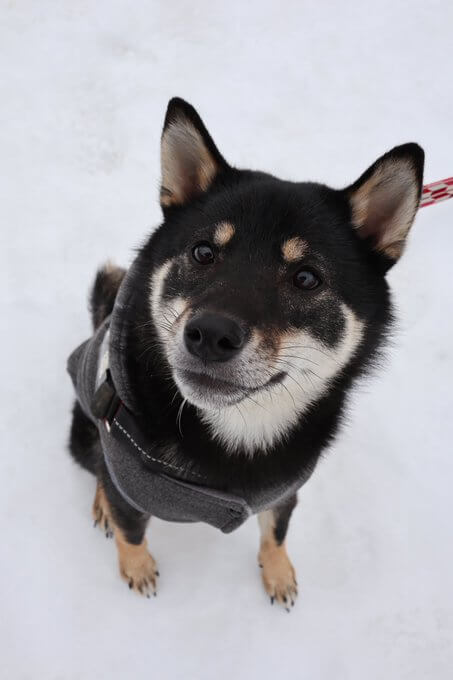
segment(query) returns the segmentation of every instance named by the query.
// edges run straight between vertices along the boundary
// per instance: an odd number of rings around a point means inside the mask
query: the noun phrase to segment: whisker
[[[287,391],[291,398],[293,402],[294,407],[295,409],[297,408],[295,402],[293,395],[291,393],[287,387],[287,386],[283,384],[285,383],[281,383],[283,388]],[[305,393],[305,390],[304,391]]]
[[[310,369],[304,369],[303,373],[310,373],[314,375],[317,379],[321,381],[322,379],[317,373]]]
[[[181,437],[183,438],[182,427],[181,418],[182,420],[182,412],[185,405],[187,401],[187,398],[184,398],[179,408],[176,420]]]
[[[316,351],[324,355],[328,358],[336,363],[338,363],[335,358],[333,352],[326,351],[314,346],[298,345],[286,345],[282,344],[281,348],[284,350],[289,349],[299,349],[306,350],[304,349]]]
[[[297,367],[286,361],[277,359],[277,363],[284,364],[285,366],[289,366],[292,370],[294,370],[299,373],[303,372]],[[286,375],[295,382],[298,387],[303,391],[306,392],[306,391],[302,385],[288,372],[286,372]]]
[[[235,404],[235,406],[239,413],[243,421],[245,428],[246,426],[246,421],[244,415],[241,410],[239,406],[239,404]]]
[[[249,399],[258,406],[260,407],[268,413],[270,412],[261,404],[254,399],[249,395],[245,398],[244,402],[245,401],[248,399]]]
[[[311,369],[304,367],[300,367],[295,365],[290,362],[279,359],[278,358],[275,362],[284,364],[290,367],[294,371],[303,375],[308,372],[314,375],[318,380],[322,381],[322,378],[316,372]]]
[[[289,373],[287,373],[287,376],[294,381],[296,385],[305,393],[306,393],[306,391],[304,387]]]
[[[284,357],[293,358],[301,360],[306,361],[313,364],[317,366],[319,366],[320,365],[316,362],[315,361],[303,356],[294,355],[284,354],[280,353],[279,356]]]
[[[147,321],[139,324],[137,324],[134,326],[134,330],[139,330],[145,327],[152,325],[155,322],[153,321],[155,320],[151,319]]]
[[[314,385],[313,381],[310,376],[309,377],[308,371],[303,371],[302,374],[304,377],[306,376],[308,380],[309,380],[312,387],[314,389],[315,386]]]
[[[179,392],[178,388],[176,388],[175,392],[172,399],[170,403],[170,405],[171,407],[173,403],[177,396],[178,396]],[[172,377],[170,378],[174,377],[172,375],[168,377]]]

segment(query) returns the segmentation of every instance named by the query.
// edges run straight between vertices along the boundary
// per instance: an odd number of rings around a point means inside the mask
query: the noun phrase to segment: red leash
[[[423,189],[419,207],[424,207],[453,197],[453,177],[452,177],[423,186]]]

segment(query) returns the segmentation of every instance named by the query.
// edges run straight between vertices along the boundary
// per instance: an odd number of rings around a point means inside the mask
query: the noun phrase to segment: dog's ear
[[[407,235],[412,224],[418,207],[422,189],[424,160],[424,151],[416,144],[410,143],[396,147],[381,157],[353,184],[345,190],[351,207],[352,222],[359,236],[368,240],[374,249],[386,257],[387,269],[398,260],[403,251]]]
[[[169,102],[165,119],[161,142],[161,185],[160,200],[162,208],[166,208],[185,204],[198,195],[208,190],[218,175],[229,167],[215,145],[197,112],[190,104],[179,98],[173,98]]]

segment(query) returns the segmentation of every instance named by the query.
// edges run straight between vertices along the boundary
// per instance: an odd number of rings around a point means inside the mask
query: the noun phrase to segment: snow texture
[[[268,170],[286,178],[320,180],[340,187],[355,179],[376,157],[398,143],[417,140],[427,151],[426,182],[453,175],[451,66],[453,7],[451,2],[335,2],[331,1],[166,2],[6,0],[0,6],[1,322],[1,538],[0,675],[7,680],[145,679],[177,680],[302,678],[312,680],[451,679],[453,665],[452,416],[452,292],[453,200],[420,211],[405,255],[390,277],[399,310],[399,327],[384,370],[362,384],[351,403],[350,422],[302,493],[289,533],[289,551],[298,571],[301,594],[291,615],[270,605],[261,587],[256,559],[258,534],[255,518],[228,537],[206,526],[151,523],[148,537],[161,573],[158,597],[145,601],[132,594],[118,576],[114,544],[92,528],[90,513],[95,480],[74,465],[65,451],[73,392],[64,368],[68,352],[90,332],[86,296],[97,265],[109,257],[126,265],[148,231],[158,223],[159,137],[168,98],[178,94],[196,105],[225,156],[233,163]]]

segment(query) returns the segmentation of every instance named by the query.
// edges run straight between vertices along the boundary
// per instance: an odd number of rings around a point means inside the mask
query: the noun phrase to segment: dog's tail
[[[107,262],[102,268],[98,270],[90,296],[90,309],[92,318],[92,322],[95,330],[99,327],[105,318],[112,312],[117,292],[126,272],[126,270],[111,263]]]

